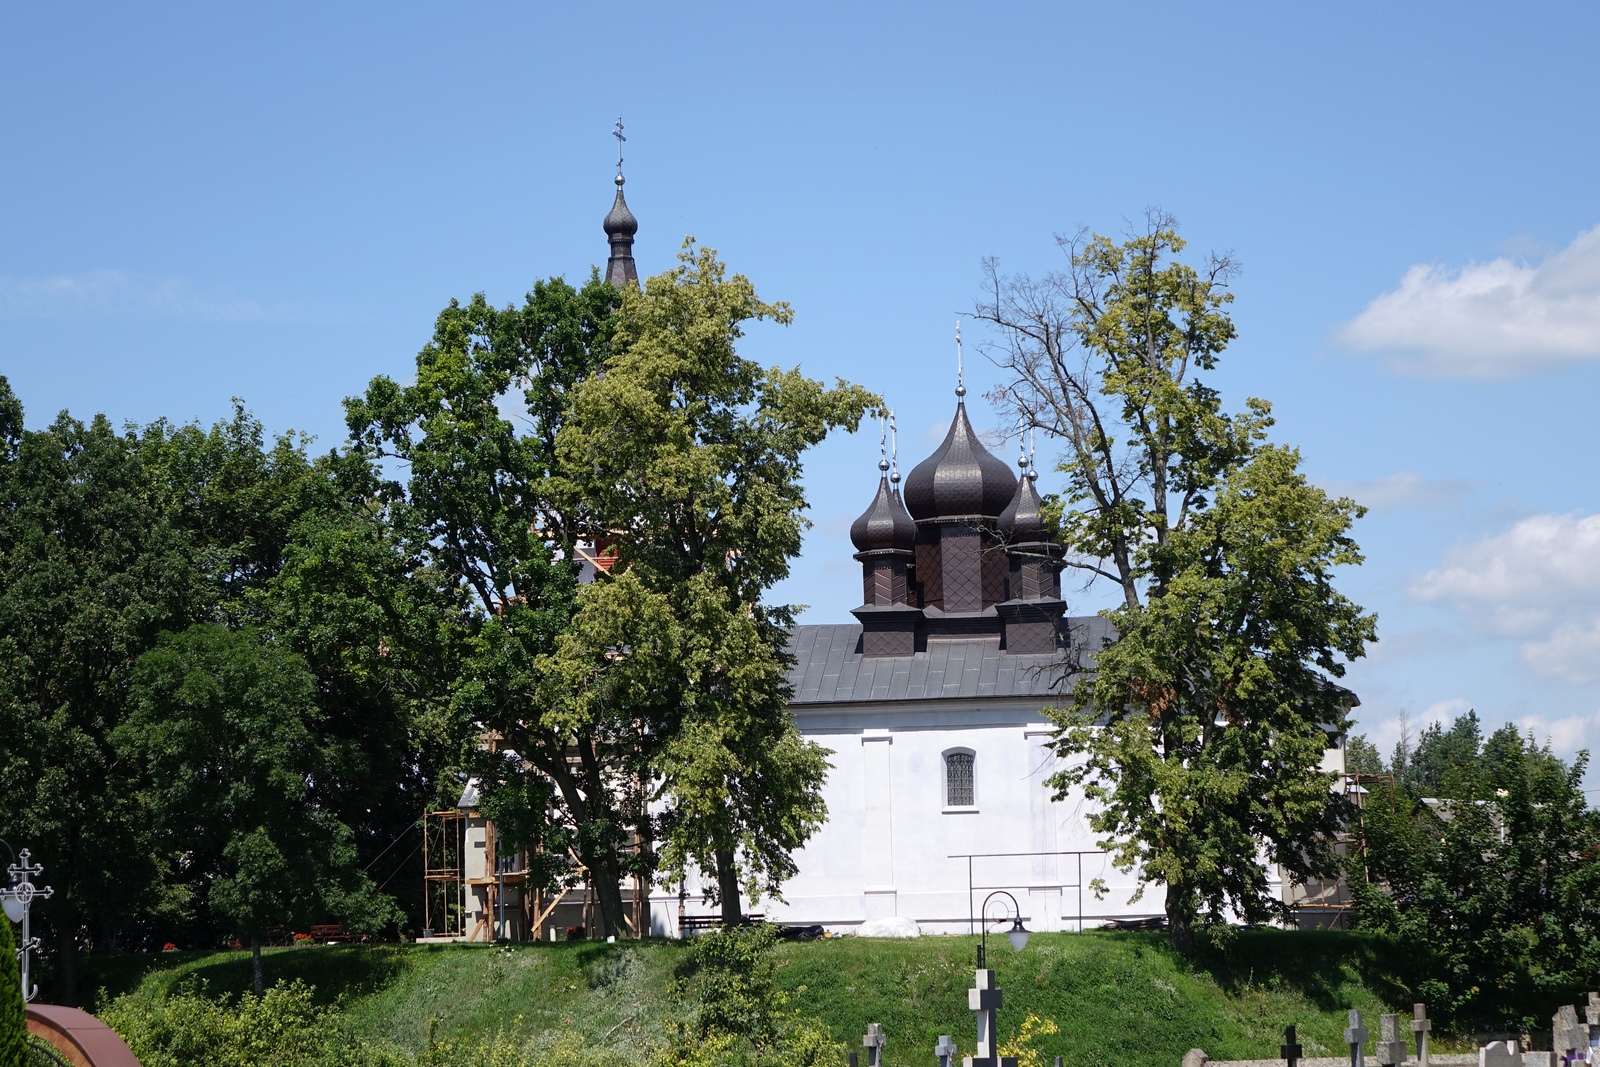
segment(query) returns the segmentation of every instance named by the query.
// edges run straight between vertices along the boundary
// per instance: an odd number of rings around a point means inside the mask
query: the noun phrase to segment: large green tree
[[[1391,932],[1415,948],[1418,958],[1416,994],[1462,1025],[1523,1030],[1545,1025],[1550,1004],[1582,996],[1600,963],[1600,816],[1588,805],[1584,791],[1587,752],[1567,764],[1508,724],[1484,739],[1476,716],[1468,715],[1443,728],[1429,727],[1411,752],[1413,762],[1437,773],[1372,785],[1360,815],[1359,851],[1351,865],[1361,927]]]
[[[1362,510],[1350,500],[1330,498],[1301,475],[1295,450],[1267,443],[1271,407],[1252,398],[1239,413],[1225,412],[1219,392],[1203,380],[1236,332],[1227,310],[1235,264],[1215,255],[1197,268],[1175,258],[1185,247],[1171,218],[1155,211],[1124,242],[1085,233],[1058,239],[1068,266],[1041,279],[1002,275],[992,261],[975,314],[994,328],[989,353],[1006,377],[993,396],[1059,447],[1066,491],[1053,501],[1069,567],[1115,588],[1120,605],[1107,613],[1118,637],[1066,682],[1069,697],[1050,713],[1061,728],[1054,746],[1067,766],[1051,780],[1059,798],[1077,789],[1097,804],[1090,820],[1118,865],[1165,887],[1170,936],[1180,950],[1191,951],[1198,921],[1262,921],[1284,907],[1268,890],[1269,863],[1302,878],[1333,871],[1332,837],[1345,813],[1318,766],[1326,744],[1347,726],[1348,694],[1328,682],[1375,637],[1375,620],[1334,589],[1335,569],[1362,561],[1348,530]]]
[[[561,467],[573,497],[585,500],[591,529],[610,536],[620,556],[617,569],[662,604],[678,650],[658,696],[674,702],[677,719],[656,764],[666,805],[664,856],[667,872],[681,874],[692,864],[710,876],[709,891],[730,923],[740,918],[740,893],[772,893],[795,870],[790,856],[826,817],[819,790],[827,769],[823,751],[801,739],[786,708],[786,638],[793,611],[765,601],[771,586],[788,574],[806,525],[802,455],[837,427],[852,430],[879,398],[844,381],[830,387],[793,369],[767,368],[737,351],[748,324],[765,320],[786,325],[793,317],[787,304],[762,302],[748,278],[729,274],[715,252],[686,240],[676,268],[623,293],[605,373],[583,381],[575,391],[573,413],[558,439]]]
[[[363,396],[346,401],[348,423],[357,452],[392,464],[405,480],[391,482],[385,494],[385,517],[418,571],[458,594],[457,610],[440,615],[438,634],[425,637],[455,649],[433,682],[449,699],[448,731],[461,747],[460,762],[480,776],[491,808],[549,814],[548,826],[533,818],[506,821],[525,840],[502,839],[512,849],[537,837],[559,854],[573,848],[595,890],[604,935],[625,934],[620,884],[630,860],[628,842],[643,813],[638,772],[663,731],[638,703],[626,707],[597,698],[582,687],[561,690],[560,677],[585,677],[575,665],[562,676],[550,659],[578,612],[579,549],[584,545],[586,502],[558,475],[555,439],[568,419],[573,389],[604,365],[609,351],[616,291],[593,276],[580,290],[557,278],[537,284],[520,307],[494,308],[480,295],[464,305],[454,301],[438,316],[432,338],[417,356],[415,384],[403,386],[386,377],[375,378]]]
[[[156,829],[173,852],[190,856],[190,877],[201,887],[213,912],[229,931],[247,940],[253,950],[255,995],[262,995],[260,944],[270,930],[334,919],[355,932],[374,932],[400,918],[391,900],[381,896],[361,868],[350,830],[321,802],[331,777],[329,754],[322,744],[315,678],[301,658],[261,631],[204,623],[161,638],[155,648],[140,657],[133,675],[132,713],[113,735],[118,749],[145,770],[144,799]]]

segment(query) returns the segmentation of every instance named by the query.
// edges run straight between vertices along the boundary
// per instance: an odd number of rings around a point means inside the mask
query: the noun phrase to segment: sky
[[[691,233],[798,315],[791,327],[757,326],[743,344],[747,357],[865,384],[897,408],[903,469],[936,446],[954,409],[953,324],[977,296],[982,257],[1035,276],[1064,265],[1053,237],[1083,227],[1117,236],[1153,206],[1175,214],[1194,255],[1230,251],[1242,265],[1232,311],[1240,334],[1212,379],[1233,409],[1254,395],[1274,403],[1275,440],[1298,447],[1311,479],[1371,508],[1355,530],[1367,562],[1341,575],[1341,589],[1378,615],[1380,642],[1348,672],[1361,730],[1387,753],[1402,733],[1473,710],[1490,726],[1511,722],[1565,755],[1600,744],[1600,507],[1592,471],[1600,374],[1599,8],[1591,4],[641,4],[17,5],[0,44],[0,367],[38,428],[62,410],[125,421],[221,419],[237,395],[272,429],[311,432],[321,450],[343,443],[341,401],[381,373],[404,381],[440,307],[479,291],[503,305],[552,274],[579,280],[603,260],[619,114],[641,273],[665,271]],[[830,438],[807,461],[813,530],[777,600],[808,604],[803,621],[848,621],[861,587],[846,529],[876,488],[877,433]],[[999,377],[972,349],[982,331],[966,326],[973,422],[993,432],[999,420],[979,395]],[[1107,606],[1106,591],[1068,587],[1074,614]]]

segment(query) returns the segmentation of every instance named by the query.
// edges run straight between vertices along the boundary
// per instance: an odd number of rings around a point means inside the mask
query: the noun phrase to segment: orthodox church
[[[802,735],[832,752],[824,793],[829,820],[795,856],[798,870],[777,901],[745,902],[771,922],[821,926],[838,933],[916,928],[925,933],[968,933],[982,923],[984,899],[1004,889],[1032,931],[1070,930],[1164,914],[1161,886],[1137,894],[1137,878],[1117,871],[1097,846],[1084,797],[1055,798],[1046,781],[1060,768],[1043,708],[1058,701],[1111,635],[1100,616],[1069,616],[1060,588],[1063,548],[1045,534],[1034,472],[1025,456],[1016,472],[985,448],[970,424],[960,377],[944,442],[903,479],[885,454],[869,504],[849,530],[862,575],[862,601],[851,622],[797,625],[791,637],[790,708]],[[649,931],[667,937],[708,922],[714,910],[690,887],[647,889]],[[614,204],[603,224],[611,248],[604,276],[614,285],[639,284],[631,247],[639,225],[625,202],[620,165]],[[1313,923],[1325,923],[1339,912],[1342,887],[1279,886]],[[1324,770],[1344,772],[1341,738],[1324,759]],[[560,913],[530,930],[533,937],[557,936]],[[1011,906],[996,900],[991,921]],[[642,921],[647,902],[634,897]]]

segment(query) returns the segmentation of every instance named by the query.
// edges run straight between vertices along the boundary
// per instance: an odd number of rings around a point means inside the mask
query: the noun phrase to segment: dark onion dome
[[[850,529],[851,539],[857,550],[863,552],[887,549],[912,550],[916,539],[916,526],[896,493],[892,493],[887,476],[881,476],[876,496],[866,512],[856,519]]]
[[[605,233],[610,237],[625,236],[630,238],[636,235],[638,228],[637,220],[627,206],[623,191],[624,178],[619,174],[615,180],[617,191],[613,206],[603,222]]]
[[[986,450],[973,431],[962,403],[958,403],[957,411],[944,441],[934,453],[915,467],[905,480],[904,499],[910,513],[916,520],[978,516],[995,517],[1005,510],[1016,491],[1017,481],[1006,463]]]
[[[1019,480],[1015,495],[997,520],[997,528],[1002,540],[1013,543],[1030,543],[1044,540],[1044,525],[1040,511],[1041,501],[1034,485],[1034,478],[1025,473]]]

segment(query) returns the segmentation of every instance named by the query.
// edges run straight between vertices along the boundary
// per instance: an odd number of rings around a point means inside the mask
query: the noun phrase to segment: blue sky
[[[1591,466],[1600,365],[1599,9],[1592,5],[804,5],[33,5],[11,9],[0,51],[0,365],[39,426],[61,409],[125,420],[221,418],[237,394],[270,425],[342,441],[339,401],[379,372],[404,377],[442,304],[480,290],[504,304],[553,273],[579,278],[603,259],[616,115],[628,124],[627,169],[641,271],[662,271],[690,232],[799,314],[792,328],[753,331],[747,354],[879,389],[899,411],[906,468],[932,448],[953,408],[953,316],[971,307],[985,254],[1011,270],[1043,272],[1059,265],[1051,235],[1084,225],[1113,234],[1154,204],[1177,215],[1195,252],[1231,250],[1243,264],[1234,311],[1240,334],[1216,378],[1233,407],[1252,394],[1274,401],[1279,440],[1300,446],[1310,476],[1372,506],[1357,532],[1369,558],[1343,588],[1379,614],[1382,642],[1350,672],[1363,728],[1388,749],[1402,712],[1416,725],[1476,708],[1489,723],[1516,722],[1567,753],[1600,743],[1600,513]],[[810,604],[809,621],[845,621],[860,592],[845,530],[875,486],[876,434],[828,441],[808,467],[815,528],[782,597]],[[968,381],[980,392],[995,376],[973,359]],[[1075,612],[1105,603],[1092,589],[1071,595]]]

